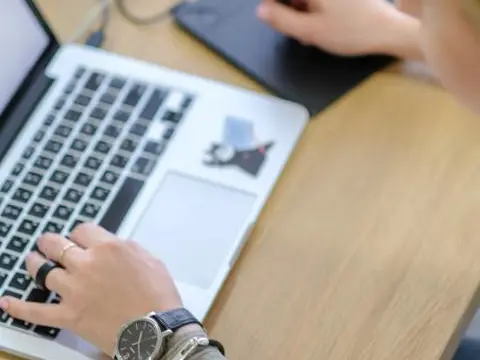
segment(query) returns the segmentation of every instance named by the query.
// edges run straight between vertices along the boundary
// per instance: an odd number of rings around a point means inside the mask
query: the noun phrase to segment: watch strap
[[[159,322],[161,326],[165,328],[164,330],[170,330],[175,331],[183,327],[188,325],[195,324],[199,325],[203,328],[202,323],[198,320],[187,309],[182,308],[154,314],[153,317]]]

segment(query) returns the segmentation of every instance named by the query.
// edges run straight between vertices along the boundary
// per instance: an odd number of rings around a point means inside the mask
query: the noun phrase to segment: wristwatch
[[[115,350],[114,360],[159,360],[166,351],[166,344],[167,338],[177,330],[187,325],[194,324],[203,325],[187,310],[182,308],[165,312],[157,313],[152,312],[143,317],[134,320],[122,326],[118,334]]]

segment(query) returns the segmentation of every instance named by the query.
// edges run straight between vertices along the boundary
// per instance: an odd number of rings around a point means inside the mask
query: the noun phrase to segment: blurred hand
[[[399,10],[416,17],[419,18],[421,17],[421,0],[395,0],[396,4]]]
[[[65,269],[54,269],[47,277],[47,287],[62,296],[62,303],[58,305],[31,303],[11,298],[0,299],[0,306],[13,317],[35,324],[71,330],[98,347],[108,354],[112,354],[117,334],[123,324],[133,319],[143,316],[152,311],[164,311],[182,307],[182,303],[173,281],[163,263],[155,258],[135,243],[122,241],[98,226],[90,224],[82,224],[73,231],[70,239],[77,245],[66,252],[62,262]],[[55,234],[45,234],[38,241],[39,250],[53,261],[57,261],[62,251],[71,241]],[[32,276],[36,276],[39,267],[47,260],[38,253],[31,253],[27,260],[27,267]]]
[[[397,40],[401,35],[402,28],[398,22],[405,20],[402,13],[396,7],[384,0],[307,0],[307,11],[299,11],[273,0],[264,0],[257,10],[258,17],[280,32],[306,45],[315,46],[334,54],[346,56],[361,55],[379,53],[391,53],[396,51],[389,47],[392,39]]]

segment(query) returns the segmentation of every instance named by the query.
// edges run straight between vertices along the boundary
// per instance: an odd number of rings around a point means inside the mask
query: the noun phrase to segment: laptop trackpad
[[[176,281],[203,288],[208,289],[218,274],[239,235],[252,209],[257,196],[203,180],[173,172],[168,174],[162,183],[132,235],[133,239],[140,243],[156,256],[164,261]]]

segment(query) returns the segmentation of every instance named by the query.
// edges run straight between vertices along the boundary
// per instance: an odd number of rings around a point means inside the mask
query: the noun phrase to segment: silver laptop
[[[0,293],[39,302],[54,303],[58,301],[57,295],[37,289],[26,273],[24,256],[35,247],[35,241],[42,232],[55,232],[67,235],[80,222],[95,222],[124,238],[134,239],[165,262],[173,276],[187,308],[203,320],[229,272],[308,121],[307,111],[299,105],[91,48],[73,45],[59,46],[31,0],[1,0],[0,8]],[[67,331],[25,323],[0,312],[0,348],[27,358],[47,360],[81,360],[103,358],[95,348]]]

